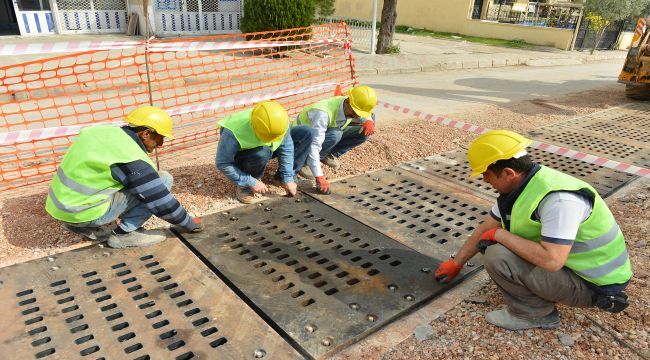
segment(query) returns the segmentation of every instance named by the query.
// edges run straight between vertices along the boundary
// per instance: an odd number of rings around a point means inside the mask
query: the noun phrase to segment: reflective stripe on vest
[[[632,273],[623,235],[610,210],[594,188],[585,182],[564,173],[542,166],[538,172],[533,176],[516,200],[512,209],[510,228],[510,232],[529,240],[537,242],[541,241],[541,222],[533,219],[533,215],[541,202],[549,193],[560,191],[580,192],[590,194],[593,198],[593,205],[591,214],[580,225],[570,252],[564,265],[585,280],[597,285],[623,284],[631,278]]]
[[[81,213],[85,211],[106,203],[107,202],[111,201],[111,198],[109,197],[99,202],[84,206],[68,206],[60,202],[54,193],[53,189],[51,187],[48,191],[49,198],[58,209],[65,212],[75,214]]]
[[[284,140],[284,137],[274,142],[265,142],[257,138],[253,130],[251,123],[251,119],[252,109],[248,109],[234,113],[228,116],[222,120],[217,122],[218,126],[226,128],[231,131],[238,142],[242,151],[263,146],[271,147],[271,152],[277,150]]]
[[[72,179],[67,176],[61,167],[59,167],[56,174],[61,182],[62,184],[75,191],[88,196],[97,195],[111,195],[120,190],[109,188],[110,189],[99,190],[91,188],[79,183]]]
[[[298,124],[312,126],[311,120],[308,115],[309,111],[314,110],[320,110],[326,112],[329,118],[328,127],[331,128],[338,128],[337,124],[337,120],[339,116],[339,111],[343,102],[346,98],[345,96],[339,96],[323,100],[322,100],[309,106],[302,110],[298,116]],[[339,128],[344,129],[348,126],[352,119],[346,119],[346,122]]]

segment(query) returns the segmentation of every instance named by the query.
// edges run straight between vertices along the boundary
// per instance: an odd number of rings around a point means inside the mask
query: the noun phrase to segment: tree
[[[620,21],[632,17],[636,17],[643,13],[650,5],[650,0],[586,0],[585,5],[586,20],[589,21],[589,28],[596,33],[596,38],[593,46],[591,50],[592,55],[601,40],[608,26],[614,22]]]
[[[383,4],[381,16],[381,22],[376,52],[379,54],[384,54],[389,53],[393,45],[392,43],[396,25],[397,11],[397,0],[385,0]]]
[[[315,0],[316,16],[318,16],[327,17],[332,15],[335,11],[335,0]]]
[[[314,0],[244,0],[244,16],[241,20],[241,32],[246,33],[264,31],[277,30],[310,26],[312,24],[315,12]]]

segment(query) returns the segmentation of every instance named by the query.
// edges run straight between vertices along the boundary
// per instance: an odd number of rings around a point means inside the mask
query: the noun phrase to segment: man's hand
[[[287,195],[291,197],[295,197],[297,194],[297,185],[295,182],[292,182],[288,183],[283,183],[282,186],[286,191]]]
[[[374,121],[368,119],[362,123],[359,133],[363,133],[364,136],[370,136],[374,134],[375,133],[374,122]]]
[[[440,264],[440,265],[434,274],[437,281],[443,283],[447,283],[453,280],[460,272],[462,268],[462,265],[457,265],[454,259],[450,259]]]
[[[325,178],[324,176],[317,176],[316,179],[316,187],[319,192],[323,194],[330,194],[330,187],[328,182]]]
[[[495,236],[496,232],[496,231],[501,228],[496,227],[498,228],[493,228],[484,232],[479,238],[479,241],[476,246],[479,251],[481,254],[485,254],[486,248],[497,243]]]
[[[191,229],[191,233],[198,233],[204,230],[204,226],[200,217],[194,217],[193,220],[196,226],[192,231]]]
[[[255,193],[264,194],[268,192],[268,187],[262,182],[258,180],[256,180],[256,182],[252,189]]]

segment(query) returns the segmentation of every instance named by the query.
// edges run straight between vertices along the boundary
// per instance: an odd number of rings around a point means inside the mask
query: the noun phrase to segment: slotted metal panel
[[[313,199],[305,197],[301,202],[285,198],[275,199],[259,206],[252,205],[224,213],[204,217],[206,229],[203,233],[183,235],[191,247],[227,278],[313,357],[320,358],[376,330],[396,317],[448,288],[436,282],[430,269],[435,269],[439,262],[393,240],[388,237]]]
[[[149,248],[120,250],[105,249],[97,246],[81,250],[73,251],[0,269],[0,297],[3,305],[0,311],[0,352],[12,359],[251,359],[258,357],[300,359],[300,355],[262,320],[221,281],[175,238]]]
[[[528,148],[528,152],[533,161],[579,178],[591,184],[603,197],[607,197],[629,181],[636,178],[636,176],[595,165],[536,149]],[[458,152],[452,152],[414,161],[401,165],[403,169],[434,179],[445,179],[457,184],[480,192],[495,199],[498,195],[489,184],[484,182],[480,176],[476,178],[469,178],[471,172],[467,163],[466,154]]]
[[[441,179],[436,181],[396,168],[390,168],[332,183],[332,194],[328,195],[313,194],[313,196],[333,207],[423,253],[442,261],[447,259],[458,251],[475,228],[487,215],[493,201],[477,196],[476,192],[463,188],[457,188]],[[479,267],[470,266],[464,270],[469,272]],[[480,262],[480,256],[471,262]]]

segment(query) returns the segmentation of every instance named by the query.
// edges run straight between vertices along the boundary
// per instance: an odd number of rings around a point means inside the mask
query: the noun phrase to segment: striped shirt
[[[175,197],[171,193],[163,183],[157,171],[150,165],[142,160],[137,160],[132,162],[113,164],[111,168],[111,174],[113,178],[124,186],[124,190],[135,196],[150,210],[152,214],[172,224],[183,227],[190,231],[194,229],[196,225],[185,209]],[[121,128],[146,152],[146,148],[142,142],[132,130],[125,126]]]

